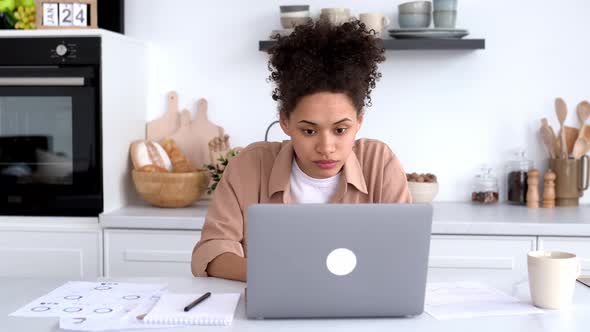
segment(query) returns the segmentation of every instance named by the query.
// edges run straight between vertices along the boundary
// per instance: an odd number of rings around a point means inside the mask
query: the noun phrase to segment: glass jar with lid
[[[508,190],[507,197],[509,203],[519,205],[526,205],[526,196],[528,188],[527,181],[527,172],[533,168],[533,161],[528,159],[524,150],[518,150],[515,154],[513,160],[509,161],[506,167],[507,171],[507,186]]]
[[[490,204],[497,203],[499,199],[499,191],[498,182],[496,176],[492,172],[492,168],[485,165],[481,165],[479,172],[475,177],[472,194],[471,198],[473,203],[486,204]]]

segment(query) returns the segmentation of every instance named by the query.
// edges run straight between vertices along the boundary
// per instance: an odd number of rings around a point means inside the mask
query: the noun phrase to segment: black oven
[[[53,216],[97,216],[103,208],[100,97],[100,79],[101,47],[100,38],[83,37],[79,38],[0,38],[0,96],[0,215]]]

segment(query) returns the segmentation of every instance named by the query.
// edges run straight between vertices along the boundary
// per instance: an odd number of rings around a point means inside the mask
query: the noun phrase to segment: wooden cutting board
[[[179,147],[196,168],[203,168],[205,164],[211,164],[208,142],[219,135],[223,137],[224,133],[224,129],[216,125],[208,120],[208,103],[203,97],[196,102],[195,106],[197,109],[195,118],[191,121],[191,116],[189,111],[183,110],[180,121],[180,128],[169,137],[174,139]]]
[[[192,163],[193,161],[189,156],[187,152],[192,149],[191,134],[191,113],[187,109],[183,109],[179,116],[180,121],[180,125],[178,129],[173,134],[168,137],[173,139],[178,147],[187,157]],[[193,162],[193,166],[197,166]]]
[[[174,91],[170,91],[167,96],[167,110],[164,115],[157,119],[150,121],[147,125],[147,139],[150,140],[159,141],[174,134],[179,129],[181,118],[178,105],[178,94]],[[189,122],[190,120],[190,112],[189,114]]]

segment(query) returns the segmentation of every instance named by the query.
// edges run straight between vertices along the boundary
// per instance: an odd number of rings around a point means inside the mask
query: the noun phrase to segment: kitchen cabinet
[[[200,238],[200,231],[159,230],[117,229],[104,229],[104,237],[105,277],[130,277],[134,276],[147,277],[161,277],[165,276],[184,277],[192,276],[190,267],[193,248]]]
[[[105,277],[152,276],[191,276],[190,265],[192,249],[200,237],[200,231],[104,229],[105,265]],[[438,275],[451,274],[458,270],[487,271],[490,275],[526,277],[526,256],[529,251],[536,249],[536,237],[478,236],[432,235],[429,265],[430,271]]]
[[[555,244],[560,250],[569,250],[589,258],[583,241],[590,243],[590,207],[583,206],[578,209],[529,209],[525,207],[500,204],[494,207],[480,206],[463,202],[434,203],[433,232],[430,250],[429,275],[450,276],[458,270],[464,272],[465,280],[476,280],[476,276],[466,272],[471,269],[504,279],[521,281],[527,278],[527,252],[538,249],[537,238],[562,240],[577,236],[576,241]],[[179,209],[159,209],[144,205],[128,206],[100,215],[100,223],[105,232],[105,272],[112,271],[111,276],[134,275],[147,275],[155,273],[171,273],[190,274],[190,255],[203,226],[208,206],[207,202],[202,201],[191,207]],[[138,249],[153,255],[153,250],[166,252],[168,262],[174,256],[178,260],[185,259],[178,270],[161,270],[167,265],[175,265],[142,255],[141,262],[125,260],[123,252],[130,251],[132,256]],[[154,234],[146,239],[140,241],[141,234]],[[118,236],[110,238],[109,233]],[[183,256],[177,252],[184,251]]]
[[[547,237],[539,237],[539,250],[553,250],[570,252],[576,254],[579,260],[583,274],[590,275],[590,238],[578,237]]]
[[[199,239],[207,211],[208,202],[198,202],[195,206],[178,209],[157,209],[144,204],[127,206],[103,214],[98,218],[0,217],[0,256],[3,260],[0,270],[0,276],[66,276],[72,279],[101,276],[114,277],[141,276],[191,276],[190,265],[192,250]],[[490,276],[510,280],[525,281],[527,276],[527,253],[532,250],[541,249],[568,251],[578,254],[584,274],[590,274],[590,207],[582,206],[577,209],[529,209],[513,206],[479,207],[464,203],[436,203],[434,207],[433,234],[430,248],[429,275],[444,278],[462,270],[465,280],[477,280],[477,276],[467,271],[484,272]]]
[[[465,280],[477,280],[477,274],[485,271],[488,275],[503,278],[507,277],[517,281],[527,277],[527,252],[537,249],[536,236],[483,236],[461,235],[433,235],[431,239],[429,262],[429,273],[433,273],[440,277],[446,275],[456,275],[457,271],[464,271]]]
[[[86,220],[79,225],[69,220],[63,222],[50,220],[52,218],[34,218],[35,222],[25,222],[21,216],[21,222],[0,222],[0,276],[19,277],[64,277],[75,280],[102,276],[102,232],[98,225],[98,218],[82,218]]]

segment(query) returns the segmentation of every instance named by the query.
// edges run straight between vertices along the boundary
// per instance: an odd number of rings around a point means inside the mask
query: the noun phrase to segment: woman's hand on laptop
[[[233,280],[242,281],[246,282],[246,258],[236,255],[232,253],[227,252],[218,256],[209,263],[207,267],[207,273],[209,276],[216,277]]]

